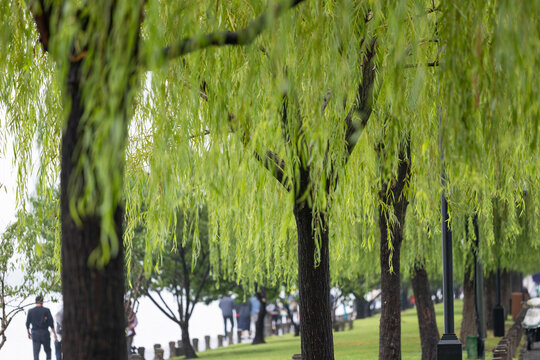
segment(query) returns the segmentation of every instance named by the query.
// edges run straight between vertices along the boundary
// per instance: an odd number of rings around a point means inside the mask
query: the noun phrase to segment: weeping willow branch
[[[47,52],[49,43],[50,33],[50,19],[51,11],[50,7],[46,7],[43,0],[41,0],[32,2],[29,7],[32,15],[36,24],[39,35],[40,35],[39,40],[41,43],[45,52]]]
[[[349,154],[351,153],[361,132],[365,127],[372,112],[373,93],[373,89],[375,77],[375,71],[374,62],[376,46],[376,39],[373,39],[370,45],[367,46],[362,65],[362,81],[358,88],[357,95],[354,104],[345,118],[345,122],[347,127],[346,134],[347,149]]]
[[[286,165],[285,161],[280,158],[278,154],[270,150],[266,150],[265,154],[261,155],[254,149],[253,155],[287,191],[290,191],[290,186],[287,178],[285,174],[285,169]],[[250,134],[243,130],[241,135],[243,147],[246,148],[251,140]],[[236,126],[233,122],[235,117],[233,113],[229,113],[228,119],[231,132],[237,132]]]
[[[270,23],[271,19],[279,17],[287,10],[296,6],[305,0],[285,0],[277,5],[272,9],[253,20],[243,29],[234,32],[230,31],[215,32],[199,36],[184,38],[177,43],[166,47],[163,51],[164,58],[169,59],[173,59],[195,51],[209,47],[229,45],[238,46],[247,45],[254,41],[265,29]]]
[[[430,67],[434,67],[439,66],[439,61],[437,58],[436,60],[431,62],[425,63],[407,64],[406,63],[405,68],[416,68],[422,66]]]
[[[287,191],[290,191],[290,186],[288,183],[288,179],[285,174],[284,170],[286,165],[284,160],[280,159],[280,157],[275,153],[273,151],[267,150],[264,157],[261,157],[257,152],[253,152],[255,157],[274,177],[280,184],[282,184]]]

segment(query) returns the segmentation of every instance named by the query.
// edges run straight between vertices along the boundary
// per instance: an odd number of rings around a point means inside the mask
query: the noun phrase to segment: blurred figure
[[[280,307],[277,299],[274,302],[269,304],[266,308],[267,312],[271,315],[272,329],[272,334],[274,335],[278,335],[278,326],[280,323]]]
[[[134,336],[136,335],[135,328],[138,324],[138,321],[135,312],[129,302],[125,304],[127,308],[126,311],[126,324],[127,322],[126,331],[126,335],[128,355],[132,353],[133,353],[132,345]]]
[[[63,306],[57,313],[55,316],[56,320],[56,332],[58,336],[58,338],[55,342],[55,348],[56,358],[57,360],[61,360],[62,359],[61,340],[62,332],[63,312]]]
[[[221,308],[224,321],[224,325],[225,337],[227,336],[227,320],[229,320],[231,325],[231,333],[233,333],[234,325],[233,319],[233,315],[234,301],[230,296],[226,295],[221,299],[219,303],[219,307]]]
[[[250,327],[251,313],[252,308],[250,300],[237,306],[238,326],[238,330],[243,332],[242,333],[242,338],[244,332],[247,331],[249,336]]]
[[[250,314],[251,319],[250,332],[250,338],[252,335],[252,330],[254,334],[254,332],[256,327],[256,323],[260,309],[261,304],[257,297],[256,296],[252,296],[249,300],[251,304],[251,316]]]

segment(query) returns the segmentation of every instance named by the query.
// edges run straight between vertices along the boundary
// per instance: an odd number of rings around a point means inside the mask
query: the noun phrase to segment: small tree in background
[[[216,299],[229,287],[224,285],[224,281],[217,278],[213,272],[210,263],[209,241],[206,210],[202,209],[196,214],[186,214],[179,211],[177,218],[176,236],[171,237],[171,251],[164,251],[162,255],[162,262],[159,273],[155,273],[146,281],[142,281],[141,293],[150,299],[161,312],[180,327],[182,335],[182,341],[186,358],[196,358],[197,356],[192,346],[189,331],[189,323],[195,306],[201,302],[208,304]],[[176,310],[172,309],[164,298],[164,293],[171,293],[175,300]],[[193,221],[195,217],[199,217],[198,222]]]
[[[34,305],[32,297],[37,294],[61,291],[58,267],[58,260],[54,255],[58,250],[54,235],[58,218],[55,209],[55,202],[45,197],[32,197],[30,200],[31,210],[27,211],[21,210],[17,213],[15,222],[8,226],[0,239],[0,350],[7,341],[6,331],[13,319],[26,308]],[[45,214],[39,214],[43,210]],[[10,278],[17,281],[9,281]]]

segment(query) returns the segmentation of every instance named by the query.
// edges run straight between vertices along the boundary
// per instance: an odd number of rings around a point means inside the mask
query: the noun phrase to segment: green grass
[[[248,343],[231,346],[199,353],[200,358],[206,360],[250,360],[254,359],[267,360],[283,360],[290,359],[294,353],[300,353],[300,338],[289,334],[284,336],[266,338],[267,343],[255,346]],[[354,321],[354,329],[341,332],[334,333],[335,356],[337,360],[367,359],[378,359],[378,352],[379,315],[370,318]],[[402,360],[416,360],[421,358],[421,350],[417,317],[415,308],[402,312],[401,327],[401,334]],[[456,300],[455,305],[455,324],[457,335],[461,324],[462,301]],[[442,303],[435,306],[439,330],[444,329]],[[488,334],[486,341],[486,353],[490,351],[500,339]],[[466,352],[462,357],[466,359]],[[183,356],[175,359],[183,359]]]

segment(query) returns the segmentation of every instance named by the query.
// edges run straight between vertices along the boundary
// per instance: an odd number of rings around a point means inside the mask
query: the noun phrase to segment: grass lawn
[[[268,343],[254,346],[248,343],[230,346],[203,352],[198,354],[201,359],[208,360],[250,360],[254,359],[267,360],[283,360],[290,359],[294,353],[300,353],[300,338],[290,334],[282,336],[265,338]],[[378,351],[379,315],[370,318],[354,321],[354,329],[341,332],[334,333],[335,357],[338,360],[366,359],[364,360],[378,359]],[[402,360],[417,360],[421,358],[421,350],[417,317],[415,308],[402,313],[401,323]],[[458,335],[461,323],[462,311],[462,301],[455,300],[455,326]],[[443,317],[443,308],[442,303],[435,306],[439,330],[444,330]],[[489,332],[486,341],[486,355],[496,344],[501,338],[494,338]],[[465,351],[462,359],[467,359]],[[511,326],[511,322],[507,322],[507,327]],[[183,359],[183,357],[178,357],[177,360]]]

